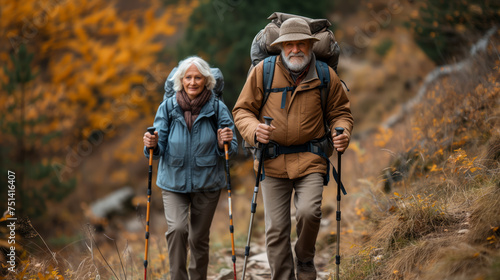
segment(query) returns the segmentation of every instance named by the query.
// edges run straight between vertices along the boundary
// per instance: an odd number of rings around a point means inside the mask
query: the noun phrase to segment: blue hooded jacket
[[[233,130],[233,137],[229,150],[229,155],[236,154],[238,145],[233,121],[230,112],[223,102],[212,96],[208,102],[203,106],[199,115],[193,124],[190,132],[183,116],[183,111],[178,104],[175,95],[164,100],[159,107],[154,122],[154,126],[158,132],[159,139],[158,145],[153,154],[153,159],[159,159],[156,185],[165,190],[182,193],[200,192],[220,190],[225,187],[225,158],[224,150],[219,150],[217,142],[217,135],[211,123],[211,118],[215,113],[215,102],[219,102],[218,128],[226,125]],[[167,103],[169,99],[173,99],[173,107],[172,112],[168,113]],[[149,159],[149,151],[144,146],[144,153]]]

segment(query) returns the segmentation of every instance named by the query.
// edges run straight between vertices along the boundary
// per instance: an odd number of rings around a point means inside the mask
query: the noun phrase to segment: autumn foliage
[[[8,54],[16,52],[22,43],[35,55],[31,66],[38,75],[26,90],[26,121],[32,120],[42,115],[47,119],[43,124],[31,128],[33,133],[46,134],[58,131],[65,133],[63,138],[46,146],[38,141],[33,141],[33,148],[38,150],[55,151],[75,141],[87,138],[95,131],[107,132],[125,123],[129,123],[150,110],[155,109],[155,102],[145,102],[159,100],[157,91],[161,81],[155,81],[158,69],[164,62],[158,60],[158,54],[165,46],[165,40],[177,31],[177,24],[185,19],[192,7],[186,4],[165,10],[160,1],[152,1],[144,13],[134,13],[120,10],[116,3],[101,1],[54,1],[49,2],[29,1],[1,1],[1,28],[7,39],[0,44],[0,63],[11,68]],[[14,104],[18,93],[11,95],[2,95],[2,104]],[[6,74],[0,72],[3,83],[7,83]],[[15,118],[19,114],[11,114],[7,118]],[[33,96],[41,96],[36,101]]]

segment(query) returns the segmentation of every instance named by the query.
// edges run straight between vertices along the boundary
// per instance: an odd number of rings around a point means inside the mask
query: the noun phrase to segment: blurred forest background
[[[1,273],[6,275],[5,254],[9,251],[7,221],[8,171],[15,172],[15,198],[17,274],[8,274],[8,279],[138,279],[143,274],[145,215],[148,163],[142,152],[142,135],[152,123],[157,108],[163,98],[163,84],[170,71],[184,57],[197,54],[222,71],[225,77],[224,101],[232,109],[250,67],[250,46],[254,36],[270,21],[266,18],[276,11],[328,19],[341,49],[338,72],[349,88],[355,127],[350,147],[343,157],[343,178],[348,194],[342,201],[341,279],[499,279],[500,275],[500,93],[500,2],[487,0],[465,1],[356,0],[352,1],[176,0],[127,1],[0,0],[0,171],[1,176],[0,207],[4,218],[0,221]],[[250,157],[242,153],[232,161],[233,206],[239,267],[246,238],[253,182]],[[316,263],[322,279],[333,279],[335,247],[335,184],[325,187],[322,228],[318,242]],[[223,190],[212,229],[210,279],[224,279],[224,271],[232,266],[227,213],[227,195]],[[165,236],[166,226],[159,189],[153,186],[150,267],[154,279],[169,279]],[[263,253],[263,208],[259,204],[255,223],[252,255]],[[257,263],[248,270],[253,279],[266,279],[268,271]]]

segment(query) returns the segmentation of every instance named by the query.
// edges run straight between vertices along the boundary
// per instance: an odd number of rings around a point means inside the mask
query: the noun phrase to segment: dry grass
[[[84,231],[85,237],[68,245],[61,249],[53,250],[46,244],[44,239],[39,234],[31,240],[19,238],[18,240],[25,244],[23,250],[19,251],[19,261],[16,266],[16,274],[6,274],[4,279],[12,280],[16,279],[69,280],[86,279],[90,280],[107,279],[141,279],[144,275],[144,242],[137,242],[121,244],[112,238],[102,233],[95,233],[92,227],[88,226]],[[155,279],[164,279],[169,270],[166,266],[164,248],[158,244],[158,238],[150,238],[149,250],[148,277]]]
[[[494,44],[468,69],[455,75],[442,78],[429,88],[424,99],[402,123],[391,129],[381,129],[374,137],[376,147],[391,148],[389,166],[385,168],[375,161],[381,169],[379,177],[363,179],[369,182],[369,196],[363,200],[362,218],[367,219],[373,233],[349,258],[351,267],[344,269],[344,275],[350,279],[465,279],[498,279],[500,275],[500,198],[500,102],[500,61],[498,45]],[[492,41],[496,42],[500,39],[498,33]]]
[[[500,249],[500,230],[499,232],[500,224],[500,179],[498,175],[496,177],[496,182],[490,182],[491,185],[486,187],[483,195],[475,200],[471,208],[470,221],[470,230],[466,236],[469,243],[474,244],[483,244],[486,240],[493,249]]]
[[[431,264],[435,260],[437,252],[436,248],[441,248],[453,244],[455,237],[451,236],[446,238],[438,238],[422,240],[417,242],[411,243],[402,249],[395,252],[383,267],[381,274],[392,277],[386,279],[418,279],[421,275]]]
[[[429,280],[436,279],[457,279],[461,280],[472,279],[484,279],[485,275],[485,271],[488,271],[497,252],[487,250],[481,246],[475,246],[455,240],[451,240],[453,244],[449,244],[440,250],[434,250],[435,253],[429,266],[419,279]]]

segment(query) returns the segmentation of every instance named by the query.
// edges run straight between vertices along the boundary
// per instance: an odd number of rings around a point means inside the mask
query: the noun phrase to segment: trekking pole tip
[[[337,134],[338,135],[339,135],[343,134],[344,130],[344,128],[340,127],[336,127],[335,130]]]
[[[147,130],[151,135],[154,135],[155,129],[156,131],[155,127],[148,127]]]

